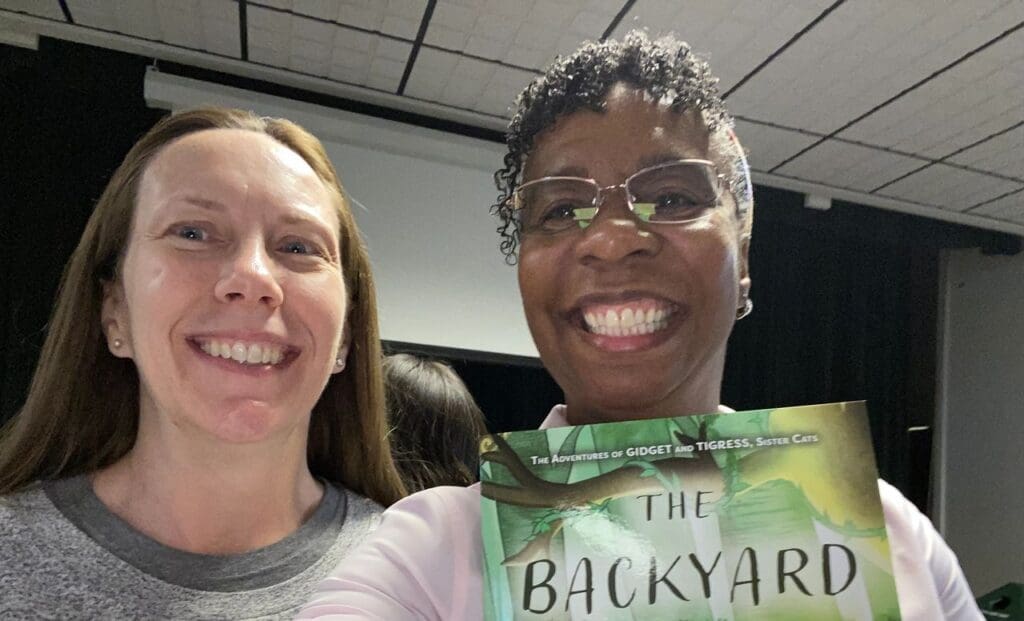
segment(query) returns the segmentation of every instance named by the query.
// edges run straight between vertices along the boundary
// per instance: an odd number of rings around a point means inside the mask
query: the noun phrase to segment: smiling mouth
[[[194,339],[195,343],[201,351],[212,357],[233,361],[241,365],[278,365],[284,360],[287,354],[287,348],[278,344],[254,342],[221,340],[217,339]]]
[[[613,337],[625,337],[652,334],[668,328],[670,318],[679,308],[674,304],[652,299],[644,299],[618,304],[594,304],[585,306],[580,310],[583,320],[583,326],[589,333]]]

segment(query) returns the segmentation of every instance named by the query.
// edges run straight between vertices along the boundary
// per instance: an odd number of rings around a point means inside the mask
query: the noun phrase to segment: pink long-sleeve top
[[[410,496],[385,511],[380,527],[363,545],[351,554],[320,584],[312,600],[299,615],[299,619],[481,621],[483,616],[483,574],[481,545],[479,485],[468,487],[437,487]],[[899,603],[904,621],[984,621],[956,558],[928,519],[895,488],[879,479],[879,489],[886,522]],[[564,406],[556,406],[541,425],[541,429],[568,425]]]

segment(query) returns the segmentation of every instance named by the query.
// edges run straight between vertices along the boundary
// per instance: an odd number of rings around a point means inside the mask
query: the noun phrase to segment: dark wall
[[[4,176],[0,191],[0,285],[0,422],[20,408],[42,343],[45,326],[64,265],[75,246],[93,206],[109,178],[132,144],[164,114],[147,108],[143,99],[143,76],[147,62],[144,58],[43,38],[38,52],[0,45],[0,120]]]
[[[934,407],[938,255],[940,248],[1000,244],[1006,237],[839,202],[827,213],[802,208],[802,195],[765,188],[756,188],[757,215],[751,251],[754,313],[739,324],[730,342],[722,401],[740,409],[860,399],[870,402],[873,433],[882,474],[921,504],[927,491],[928,443],[915,445],[906,430],[911,425],[931,425]],[[43,339],[45,324],[63,267],[104,184],[132,143],[164,113],[147,109],[142,97],[146,58],[42,38],[38,53],[0,45],[0,82],[3,155],[0,218],[0,422],[20,408]],[[534,426],[562,396],[543,369],[451,351],[447,357],[464,378],[488,416],[492,429],[520,429]],[[374,113],[364,105],[325,101],[326,97],[174,65],[173,71],[285,96]],[[383,110],[382,116],[419,123],[413,116]],[[452,131],[472,132],[452,125]]]

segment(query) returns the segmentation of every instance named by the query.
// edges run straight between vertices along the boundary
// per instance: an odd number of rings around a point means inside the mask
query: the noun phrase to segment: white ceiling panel
[[[573,50],[584,40],[599,38],[622,6],[620,0],[542,0],[518,2],[487,0],[471,1],[439,0],[423,41],[428,45],[536,70],[549,63],[556,54]]]
[[[832,132],[974,49],[992,40],[1021,19],[1024,4],[1018,0],[974,0],[970,2],[893,2],[889,0],[860,0],[843,4],[734,93],[729,100],[735,113],[826,133]]]
[[[40,17],[59,20],[63,21],[65,18],[57,0],[0,0],[0,8],[6,9]]]
[[[755,2],[740,0],[720,0],[713,2],[702,0],[638,0],[613,32],[613,37],[620,38],[632,29],[643,28],[652,36],[672,34],[688,42],[694,51],[710,57],[714,73],[721,79],[720,89],[724,93],[812,21],[831,4],[833,0],[805,0],[799,3],[788,0],[759,0]]]
[[[68,0],[67,5],[75,23],[156,41],[162,40],[159,17],[154,0],[116,0],[108,2],[97,2],[89,0]]]
[[[406,94],[421,99],[472,110],[496,116],[509,117],[509,109],[518,93],[535,77],[533,73],[430,48],[422,48],[406,86]]]
[[[256,62],[344,82],[394,92],[397,88],[411,49],[411,44],[377,35],[372,35],[340,26],[297,15],[251,6],[248,14],[249,30],[249,58]]]
[[[477,111],[506,118],[511,116],[511,111],[517,96],[535,76],[533,73],[505,67],[501,67],[494,73],[477,102],[472,108]]]
[[[1013,220],[1024,221],[1024,191],[1020,191],[1003,197],[971,210],[971,214],[983,215]]]
[[[339,3],[339,12],[337,20],[342,23],[401,37],[413,40],[416,36],[427,5],[427,0],[350,0]]]
[[[763,171],[769,170],[787,157],[816,141],[816,137],[801,133],[737,119],[735,129],[736,135],[747,152],[749,163],[752,169]]]
[[[310,17],[404,38],[411,41],[415,38],[427,4],[427,0],[255,0],[249,2],[250,10],[262,7],[272,7],[293,12],[299,16]]]
[[[120,0],[104,3],[81,0],[69,0],[67,4],[75,23],[95,28],[235,58],[240,57],[240,41],[237,4],[231,0]]]
[[[1024,180],[1024,125],[1019,125],[1016,129],[1009,131],[969,149],[951,158],[950,161],[978,169],[1014,177]]]
[[[944,164],[936,164],[880,190],[879,194],[896,198],[904,199],[957,211],[962,211],[975,205],[1012,191],[1024,188],[1024,184],[1006,180],[949,166]]]
[[[806,180],[867,192],[902,175],[920,167],[926,163],[918,159],[835,140],[828,140],[779,168],[776,172]]]
[[[410,96],[429,101],[440,101],[446,85],[450,78],[460,57],[458,54],[439,51],[428,48],[421,48],[406,85],[405,93]]]
[[[1024,118],[1024,74],[1021,69],[1024,64],[1024,31],[1018,31],[976,54],[843,132],[840,136],[922,154],[927,157],[940,158]]]
[[[1018,190],[1024,187],[1024,30],[1010,31],[1024,20],[1024,0],[848,0],[823,17],[835,0],[635,0],[611,36],[620,37],[633,28],[645,28],[653,38],[670,32],[689,42],[696,53],[708,57],[723,93],[733,89],[727,104],[738,117],[737,132],[762,182],[798,191],[829,194],[833,197],[971,224],[984,217],[995,230],[1019,231],[1024,219]],[[66,24],[58,0],[0,0],[0,14],[16,28],[176,62],[353,98],[490,129],[502,128],[518,92],[558,55],[572,52],[584,40],[597,40],[612,23],[627,0],[437,0],[403,96],[396,94],[429,0],[247,0],[248,62],[241,61],[238,0],[66,0],[77,25]],[[787,163],[787,159],[864,114],[838,137]],[[949,159],[914,172],[930,159]],[[869,190],[892,182],[873,195]]]

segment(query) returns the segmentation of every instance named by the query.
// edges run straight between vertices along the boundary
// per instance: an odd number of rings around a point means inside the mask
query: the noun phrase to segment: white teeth
[[[627,329],[631,329],[634,325],[634,313],[632,309],[626,307],[621,314],[620,321],[622,328]]]
[[[585,312],[583,317],[586,328],[592,333],[611,336],[628,336],[649,334],[666,328],[668,324],[667,320],[675,310],[674,306],[669,308],[647,309],[649,310],[625,308],[618,312],[609,309],[602,313]]]
[[[619,326],[619,318],[617,314],[614,310],[609,309],[605,315],[605,323],[609,328],[613,328],[617,330]]]
[[[263,354],[262,348],[258,345],[250,345],[248,349],[247,355],[245,361],[250,364],[256,364],[261,363]]]
[[[251,365],[256,364],[278,364],[284,357],[283,349],[279,346],[270,344],[244,343],[239,341],[231,342],[212,340],[199,342],[199,348],[210,356],[233,360],[238,363]]]

